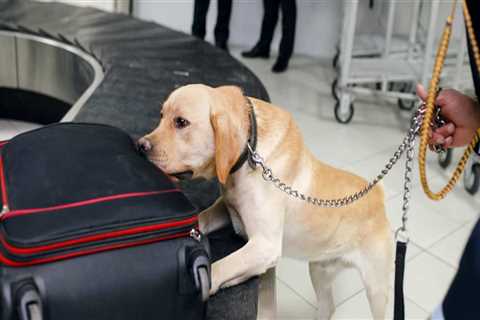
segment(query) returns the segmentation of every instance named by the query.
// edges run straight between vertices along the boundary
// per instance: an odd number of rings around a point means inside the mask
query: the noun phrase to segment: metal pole
[[[455,69],[455,74],[453,84],[453,88],[458,89],[460,89],[460,81],[462,74],[462,68],[464,64],[465,57],[467,44],[466,38],[466,34],[467,33],[463,32],[462,33],[460,44],[460,48],[457,54],[456,64]],[[465,28],[462,29],[465,30]]]
[[[118,13],[130,14],[132,13],[131,10],[133,5],[133,1],[131,0],[114,0],[114,11]]]
[[[394,0],[390,0],[389,3],[389,10],[387,18],[387,26],[385,36],[385,46],[383,56],[385,58],[387,58],[390,53],[392,43],[393,29],[395,14],[396,1]]]
[[[426,42],[426,46],[424,56],[424,62],[422,76],[422,84],[427,88],[432,69],[432,61],[434,53],[433,51],[434,45],[435,30],[437,18],[439,7],[439,0],[432,0],[431,4],[430,21],[428,29],[428,33]]]
[[[415,47],[416,47],[417,34],[418,28],[418,22],[420,11],[420,1],[422,0],[415,0],[413,6],[413,10],[412,17],[411,26],[409,34],[409,40],[408,57],[408,61],[412,60]]]
[[[348,93],[342,91],[348,84],[347,80],[349,76],[352,57],[356,23],[356,19],[359,0],[344,0],[344,8],[341,46],[340,65],[340,76],[338,81],[340,89],[340,114],[347,114],[350,101]]]

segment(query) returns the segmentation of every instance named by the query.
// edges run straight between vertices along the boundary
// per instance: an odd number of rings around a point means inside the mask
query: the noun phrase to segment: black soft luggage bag
[[[0,182],[2,211],[0,221],[0,311],[2,320],[32,319],[65,320],[203,319],[205,312],[204,300],[208,295],[210,269],[207,245],[197,230],[197,211],[166,176],[139,153],[130,137],[119,129],[102,125],[80,124],[57,124],[20,135],[8,142],[0,143]]]

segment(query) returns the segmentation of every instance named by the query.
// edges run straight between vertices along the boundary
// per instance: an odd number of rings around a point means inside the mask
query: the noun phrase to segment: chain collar
[[[298,199],[319,207],[336,208],[344,207],[353,203],[367,195],[389,172],[398,161],[405,151],[409,151],[408,158],[410,162],[413,158],[413,145],[416,137],[419,133],[424,116],[424,107],[421,105],[412,119],[410,127],[407,134],[402,143],[392,157],[378,175],[363,188],[357,192],[346,196],[342,198],[332,199],[323,199],[304,194],[283,182],[281,179],[275,176],[272,170],[266,163],[260,154],[250,147],[251,158],[257,167],[260,167],[262,171],[262,176],[264,180],[271,183],[282,192],[293,198]],[[405,218],[408,207],[408,203],[410,179],[407,176],[408,180],[404,190],[407,195],[405,199],[407,203],[404,207],[405,211]],[[411,169],[411,164],[407,164],[407,170]]]
[[[256,149],[257,143],[257,124],[256,117],[253,104],[249,98],[245,96],[246,103],[249,109],[249,114],[250,124],[249,135],[246,146],[244,150],[235,164],[231,169],[230,174],[232,174],[240,169],[247,161],[252,169],[256,169],[256,164],[252,157],[252,156]]]

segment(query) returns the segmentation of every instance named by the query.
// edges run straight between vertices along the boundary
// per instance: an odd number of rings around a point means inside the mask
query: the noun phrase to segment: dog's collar
[[[230,171],[230,175],[237,171],[248,161],[250,166],[254,169],[256,166],[252,159],[251,154],[256,150],[257,142],[257,123],[253,105],[250,99],[245,96],[246,101],[249,109],[249,115],[250,123],[249,136],[244,150],[235,164]]]

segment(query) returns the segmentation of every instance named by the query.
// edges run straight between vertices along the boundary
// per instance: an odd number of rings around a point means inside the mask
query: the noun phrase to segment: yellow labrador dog
[[[384,196],[382,189],[377,186],[368,195],[351,205],[343,208],[321,208],[287,196],[262,178],[262,169],[255,170],[245,162],[239,169],[232,172],[245,150],[247,142],[252,133],[252,120],[257,124],[257,151],[276,175],[293,188],[310,195],[327,199],[338,198],[357,191],[367,185],[365,180],[351,173],[337,169],[317,160],[305,145],[301,134],[291,115],[284,110],[266,102],[250,97],[251,105],[238,87],[226,86],[214,88],[205,85],[195,84],[182,87],[173,92],[163,105],[159,127],[139,141],[151,161],[169,175],[178,177],[190,173],[192,177],[218,178],[222,186],[222,197],[200,215],[200,228],[205,234],[214,231],[231,221],[236,232],[249,240],[244,247],[213,264],[211,294],[216,293],[219,289],[235,285],[274,266],[282,255],[309,261],[310,276],[318,299],[318,319],[330,318],[334,312],[332,285],[335,275],[345,267],[356,267],[364,282],[373,316],[377,319],[384,318],[390,284],[390,275],[393,265],[391,232],[385,213]],[[253,110],[256,120],[250,114]]]

